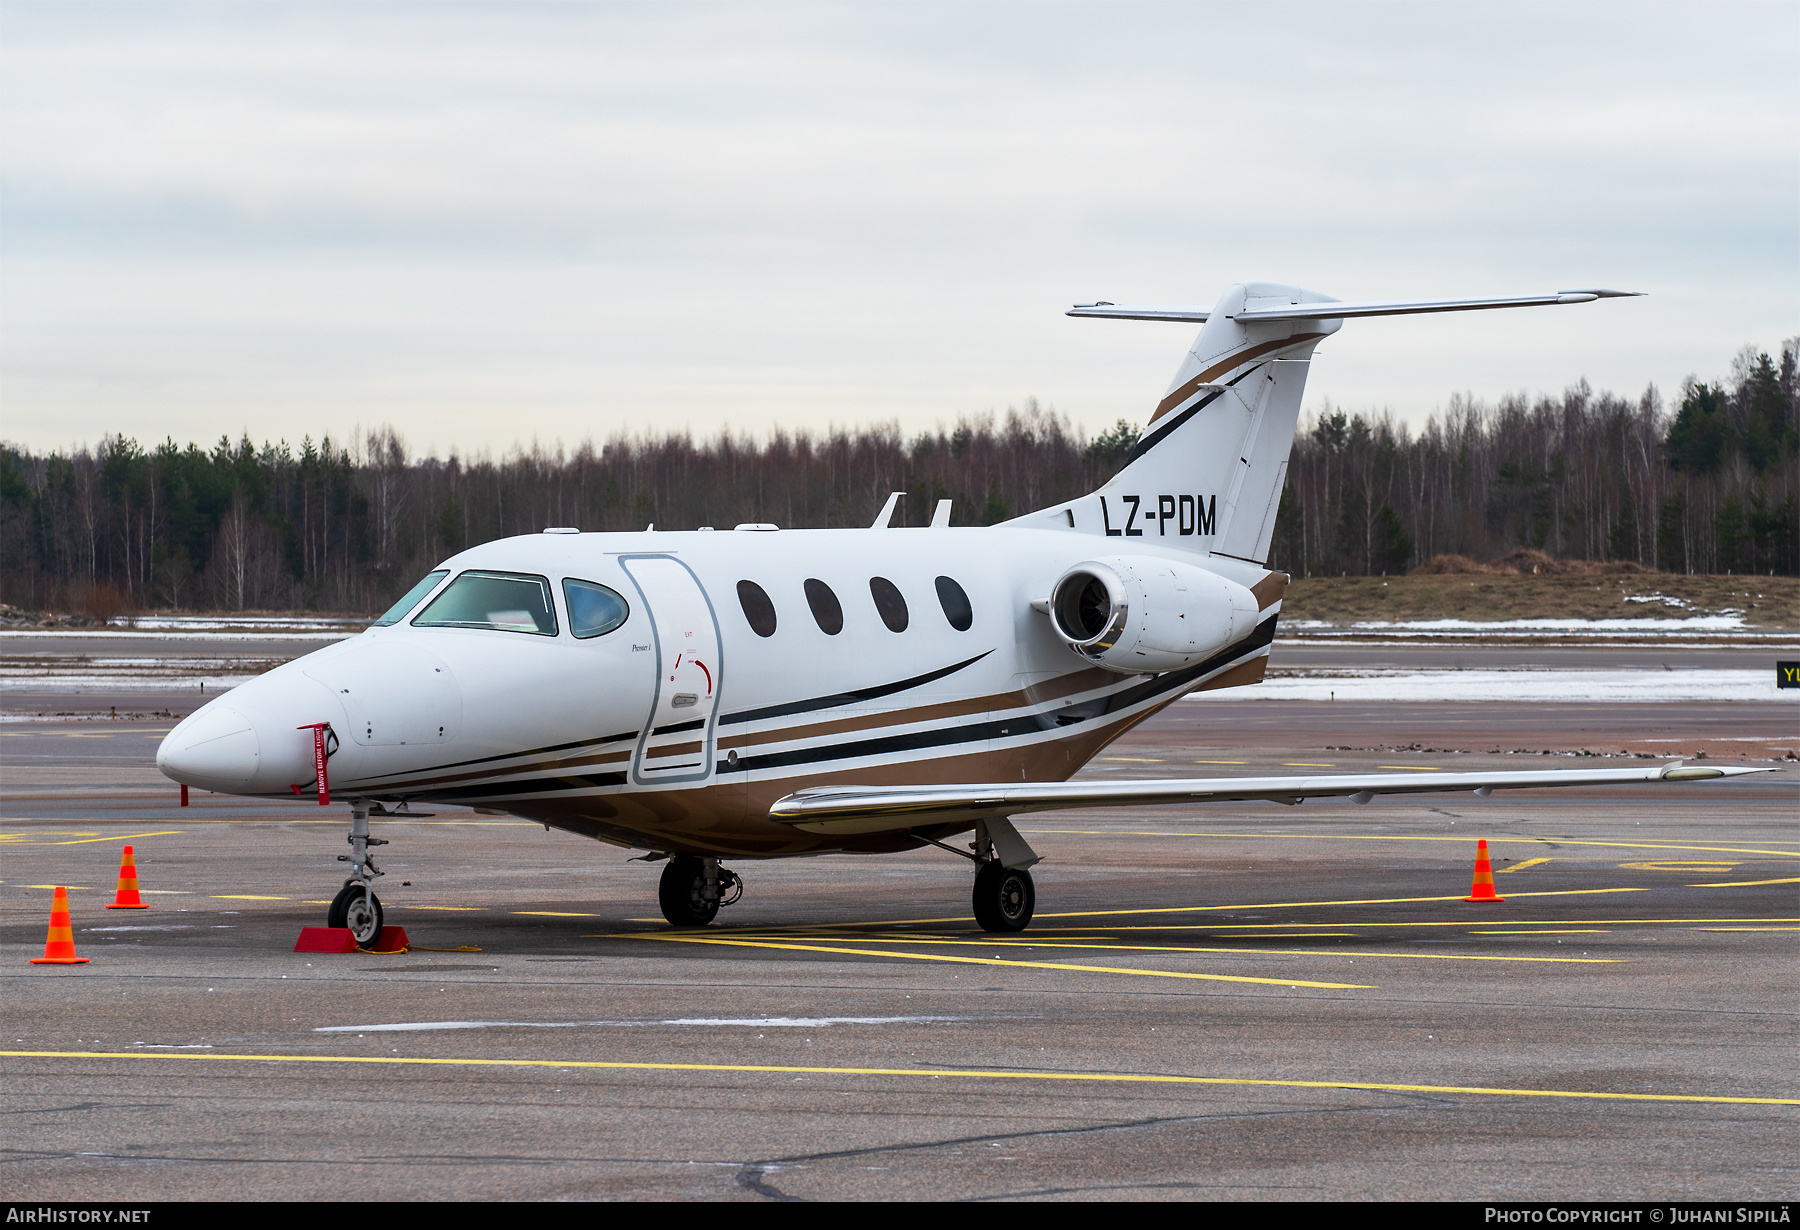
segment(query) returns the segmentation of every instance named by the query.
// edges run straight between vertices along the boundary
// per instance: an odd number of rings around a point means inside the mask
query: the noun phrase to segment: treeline
[[[1272,562],[1298,575],[1399,573],[1442,553],[1489,560],[1523,546],[1557,558],[1631,562],[1664,571],[1687,573],[1800,573],[1800,398],[1797,388],[1800,337],[1784,342],[1779,363],[1750,347],[1738,354],[1730,381],[1711,385],[1687,381],[1672,414],[1653,385],[1634,401],[1590,389],[1585,379],[1558,397],[1507,397],[1493,408],[1457,395],[1416,434],[1386,415],[1370,418],[1324,407],[1296,438],[1278,518]]]
[[[728,432],[702,443],[685,433],[584,443],[572,452],[535,447],[503,458],[412,457],[396,432],[383,428],[349,441],[303,439],[299,447],[222,438],[209,450],[167,441],[147,449],[127,437],[107,437],[96,448],[42,455],[0,444],[0,601],[34,610],[76,610],[99,617],[144,608],[381,610],[441,558],[473,544],[553,526],[614,530],[771,522],[788,527],[868,526],[892,490],[908,493],[893,524],[926,525],[937,500],[953,499],[952,525],[988,524],[1089,491],[1110,477],[1137,434],[1124,425],[1089,442],[1062,416],[1028,405],[907,440],[893,424],[819,433],[775,431],[760,445]]]
[[[103,616],[144,609],[308,609],[377,612],[444,556],[478,542],[563,524],[596,531],[770,522],[789,527],[867,525],[891,490],[908,493],[895,523],[926,524],[938,499],[953,499],[952,524],[989,524],[1093,490],[1114,474],[1139,431],[1125,422],[1089,440],[1062,415],[1032,405],[907,439],[894,424],[816,433],[775,431],[761,443],[728,432],[702,442],[685,433],[492,456],[413,457],[395,432],[382,428],[352,439],[267,443],[222,438],[210,449],[108,436],[97,447],[42,454],[0,444],[0,602]],[[1349,415],[1326,406],[1296,437],[1271,562],[1298,574],[1399,572],[1444,552],[1489,559],[1524,546],[1561,558],[1624,560],[1679,572],[1800,572],[1800,509],[1796,503],[1796,341],[1784,345],[1779,366],[1764,353],[1740,354],[1729,382],[1686,385],[1672,413],[1653,387],[1633,402],[1577,385],[1559,398],[1509,398],[1492,408],[1458,397],[1416,435],[1387,416]]]

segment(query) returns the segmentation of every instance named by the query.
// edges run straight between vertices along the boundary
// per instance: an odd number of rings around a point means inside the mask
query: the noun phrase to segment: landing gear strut
[[[973,857],[978,865],[973,887],[973,911],[978,925],[987,932],[1020,932],[1028,926],[1035,908],[1035,885],[1027,868],[1041,860],[1005,817],[989,817],[977,822]]]
[[[717,859],[678,855],[669,859],[659,882],[659,904],[666,920],[676,927],[703,927],[713,921],[722,906],[733,904],[742,897],[743,886],[741,878],[731,871],[720,867]]]
[[[334,928],[349,928],[358,946],[365,947],[373,945],[379,937],[383,924],[382,906],[373,891],[373,879],[383,874],[375,865],[369,854],[369,847],[388,844],[386,840],[369,837],[369,807],[361,802],[352,805],[352,824],[348,840],[353,853],[338,856],[340,861],[352,863],[351,874],[329,907],[327,925]]]

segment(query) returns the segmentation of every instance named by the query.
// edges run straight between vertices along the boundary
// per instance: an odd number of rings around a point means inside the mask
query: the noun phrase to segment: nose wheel
[[[369,947],[378,940],[383,924],[383,909],[378,898],[364,883],[353,881],[346,884],[335,897],[328,910],[328,926],[335,928],[349,928],[358,946]]]
[[[1016,932],[1024,930],[1030,922],[1035,906],[1035,889],[1032,877],[1026,869],[1006,869],[996,858],[981,863],[975,878],[973,892],[973,911],[977,922],[985,932]]]

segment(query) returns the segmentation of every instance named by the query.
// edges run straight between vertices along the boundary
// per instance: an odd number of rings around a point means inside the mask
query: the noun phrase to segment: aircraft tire
[[[995,859],[982,864],[975,877],[973,893],[973,908],[976,920],[985,932],[1016,932],[1024,930],[1030,922],[1035,906],[1035,887],[1029,872],[1024,869],[1006,869]]]
[[[719,910],[719,901],[704,898],[704,868],[700,859],[690,856],[674,856],[669,859],[662,873],[659,884],[659,905],[666,920],[675,927],[703,927],[712,922]]]
[[[378,939],[384,922],[383,910],[378,898],[372,892],[367,895],[373,906],[372,913],[361,903],[364,891],[360,885],[347,884],[336,896],[329,907],[327,925],[334,928],[349,928],[359,946],[367,947]]]

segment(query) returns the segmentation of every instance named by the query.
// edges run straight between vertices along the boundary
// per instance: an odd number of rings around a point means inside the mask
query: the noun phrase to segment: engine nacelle
[[[1052,591],[1048,609],[1054,631],[1076,652],[1105,668],[1128,673],[1151,673],[1181,668],[1201,661],[1248,634],[1257,624],[1259,603],[1247,587],[1194,565],[1145,556],[1116,556],[1079,563],[1063,574]]]

